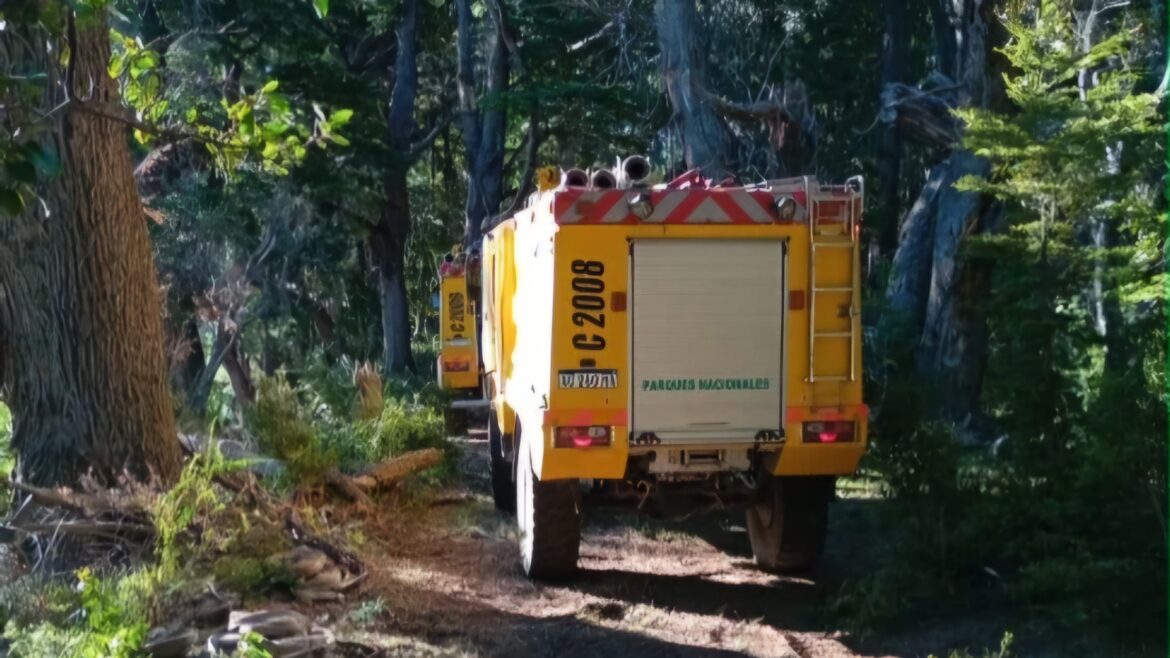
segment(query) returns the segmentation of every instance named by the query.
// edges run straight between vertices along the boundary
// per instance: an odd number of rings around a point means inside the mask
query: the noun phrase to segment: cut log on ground
[[[438,465],[442,459],[442,454],[440,450],[432,448],[407,453],[377,465],[371,466],[356,477],[352,478],[352,482],[359,488],[368,492],[391,488],[411,474]]]

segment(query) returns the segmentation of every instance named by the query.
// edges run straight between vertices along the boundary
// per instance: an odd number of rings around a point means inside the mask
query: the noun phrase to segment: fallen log
[[[341,473],[334,468],[325,474],[326,483],[338,491],[352,502],[360,504],[368,504],[372,502],[366,492],[356,483],[354,479]]]
[[[434,447],[426,449],[409,452],[387,461],[370,467],[351,479],[353,484],[363,491],[373,491],[390,488],[398,484],[402,480],[411,474],[438,465],[442,460],[442,452]]]

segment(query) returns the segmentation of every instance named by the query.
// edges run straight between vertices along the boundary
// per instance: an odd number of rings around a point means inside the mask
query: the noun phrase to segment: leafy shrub
[[[11,452],[12,418],[10,410],[4,403],[0,402],[0,474],[7,476],[14,467],[14,458]]]
[[[22,626],[17,619],[9,619],[3,636],[10,642],[9,653],[15,658],[37,658],[50,655],[73,656],[84,658],[130,658],[137,655],[149,629],[147,612],[153,585],[159,585],[145,572],[137,572],[101,579],[87,568],[77,572],[77,587],[64,602],[67,609],[81,612],[62,619],[36,621],[28,626]]]
[[[287,548],[287,540],[278,522],[269,528],[259,517],[251,518],[232,493],[215,486],[215,479],[240,465],[224,459],[210,441],[207,449],[187,462],[177,483],[154,503],[151,517],[157,532],[154,561],[138,568],[98,574],[86,568],[77,573],[76,587],[69,588],[64,581],[28,577],[0,587],[0,616],[13,658],[36,658],[53,655],[101,658],[135,656],[144,641],[150,625],[165,618],[167,608],[183,595],[183,591],[209,571],[244,593],[265,593],[289,588],[293,576],[284,570],[264,563],[261,559]]]
[[[12,419],[10,410],[4,403],[0,401],[0,479],[7,479],[15,467],[15,459],[11,449]],[[0,493],[0,516],[7,514],[11,502],[9,496]]]
[[[255,403],[248,413],[248,428],[256,440],[261,452],[285,462],[290,477],[299,484],[309,484],[321,481],[327,471],[336,466],[337,457],[333,450],[322,441],[320,429],[314,425],[312,418],[305,412],[295,392],[284,377],[279,376],[260,379]]]

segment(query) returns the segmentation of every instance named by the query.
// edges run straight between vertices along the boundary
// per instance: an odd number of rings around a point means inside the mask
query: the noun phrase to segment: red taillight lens
[[[610,446],[612,435],[610,427],[600,426],[585,426],[583,427],[558,427],[555,432],[555,447],[560,448],[587,448],[595,446]]]
[[[855,424],[851,421],[815,421],[803,423],[803,443],[832,443],[853,442],[855,434]]]
[[[466,372],[470,370],[470,362],[466,361],[448,361],[443,363],[443,370],[449,372]]]

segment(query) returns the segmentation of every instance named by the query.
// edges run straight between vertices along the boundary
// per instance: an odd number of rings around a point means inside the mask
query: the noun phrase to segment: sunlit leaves
[[[321,110],[315,107],[317,118],[313,121],[295,111],[288,98],[279,91],[279,80],[267,80],[253,93],[240,93],[237,99],[221,98],[218,107],[187,107],[180,119],[169,115],[170,102],[163,87],[164,78],[159,54],[145,47],[140,40],[111,31],[111,37],[115,46],[108,72],[120,81],[124,100],[135,110],[141,124],[132,132],[139,143],[150,143],[160,134],[187,136],[202,142],[212,154],[219,171],[229,176],[253,159],[260,169],[280,175],[287,174],[290,168],[304,159],[309,145],[349,145],[348,140],[336,131],[353,116],[350,110],[338,110],[327,118]],[[328,10],[328,4],[319,0],[313,4],[321,16]]]
[[[122,96],[126,103],[135,109],[140,121],[156,123],[163,119],[170,103],[163,96],[162,91],[163,81],[159,54],[144,46],[141,40],[124,35],[115,30],[110,30],[112,53],[108,69],[109,75],[120,82]],[[137,130],[134,137],[140,142],[144,143],[150,140],[151,136],[147,131]]]
[[[329,9],[329,0],[311,0],[315,12],[318,18],[324,18],[327,16]]]

